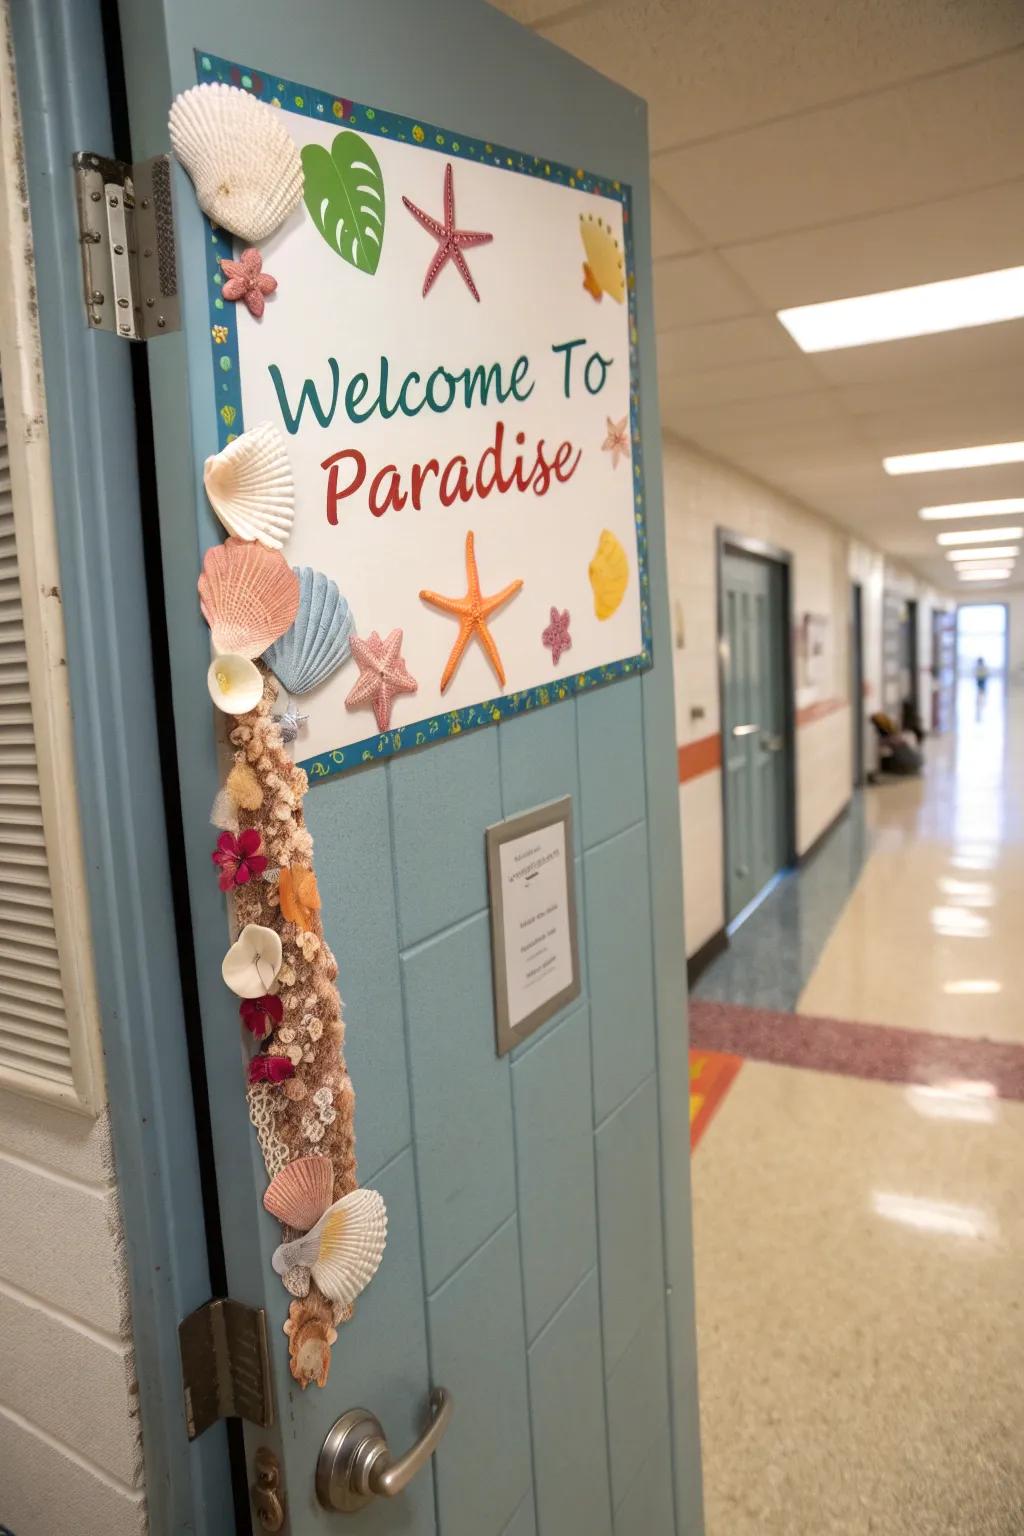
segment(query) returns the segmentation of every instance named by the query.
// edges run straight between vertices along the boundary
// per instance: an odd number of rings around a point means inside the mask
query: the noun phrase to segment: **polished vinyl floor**
[[[992,685],[979,717],[970,686],[960,696],[956,733],[929,743],[925,776],[868,788],[858,811],[810,868],[773,893],[698,988],[692,1013],[703,1047],[735,1050],[746,1058],[696,1149],[693,1167],[702,1427],[708,1536],[1024,1536],[1024,691]]]

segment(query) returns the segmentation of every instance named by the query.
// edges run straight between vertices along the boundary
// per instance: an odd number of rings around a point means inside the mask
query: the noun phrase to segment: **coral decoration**
[[[220,869],[219,883],[221,891],[227,891],[236,885],[242,885],[264,872],[268,863],[268,858],[260,853],[261,836],[258,830],[251,828],[236,834],[225,830],[218,839],[217,849],[211,855],[212,862]]]
[[[279,996],[267,994],[259,998],[242,1000],[239,1011],[241,1020],[255,1037],[262,1039],[273,1025],[281,1023],[283,1018],[283,1001]]]
[[[228,775],[225,788],[237,807],[249,811],[256,811],[262,803],[263,794],[258,779],[247,763],[236,764]]]
[[[441,678],[440,691],[445,692],[457,669],[471,638],[476,635],[486,653],[500,685],[505,686],[505,675],[500,655],[486,622],[495,611],[519,592],[523,585],[522,579],[515,580],[491,597],[484,597],[481,592],[474,547],[474,533],[470,530],[466,536],[465,553],[467,577],[467,594],[461,598],[447,597],[425,589],[420,592],[420,598],[431,606],[459,618],[460,624],[458,635]]]
[[[240,838],[251,829],[260,835],[261,847],[278,879],[255,879],[230,888],[234,926],[274,930],[282,943],[282,962],[270,995],[266,991],[241,1005],[242,1018],[253,1035],[268,1031],[250,1065],[249,1109],[270,1177],[312,1153],[330,1162],[332,1202],[340,1200],[357,1188],[354,1134],[354,1094],[344,1061],[342,1007],[336,984],[337,965],[324,938],[319,907],[314,905],[313,846],[301,809],[308,786],[305,772],[292,762],[283,745],[281,726],[272,716],[279,685],[261,662],[265,692],[253,710],[228,722],[234,759],[229,778],[233,783],[256,781],[261,801],[252,811],[239,802]],[[297,1287],[286,1324],[292,1376],[304,1388],[311,1382],[326,1384],[337,1327],[352,1310],[325,1297],[311,1277],[291,1273],[284,1278],[287,1288]],[[307,927],[300,927],[288,914],[297,895]]]
[[[258,1055],[251,1060],[248,1071],[248,1079],[251,1084],[263,1083],[278,1084],[293,1076],[296,1068],[289,1058],[280,1056]]]
[[[475,300],[479,303],[480,297],[468,265],[462,253],[463,249],[478,246],[492,241],[493,233],[458,230],[455,225],[455,204],[452,164],[447,163],[444,175],[444,224],[440,223],[403,196],[402,200],[406,208],[413,216],[438,242],[437,249],[427,271],[422,290],[424,298],[449,259],[453,262]]]
[[[221,258],[220,265],[227,279],[221,290],[223,298],[230,301],[242,301],[254,318],[261,319],[265,308],[265,297],[273,293],[278,286],[276,278],[262,271],[262,255],[256,248],[243,249],[238,261]]]
[[[337,1330],[333,1322],[335,1307],[311,1287],[307,1297],[291,1302],[288,1319],[282,1327],[289,1339],[290,1371],[304,1389],[313,1380],[320,1387],[326,1386],[329,1373],[331,1348],[337,1339]]]
[[[287,920],[303,931],[311,930],[313,914],[320,909],[321,904],[314,870],[301,865],[281,868],[278,887],[281,912]]]

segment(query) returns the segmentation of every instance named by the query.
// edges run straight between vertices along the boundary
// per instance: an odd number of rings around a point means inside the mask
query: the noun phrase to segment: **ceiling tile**
[[[692,326],[684,326],[660,333],[657,338],[659,374],[666,377],[676,373],[690,373],[742,363],[794,357],[800,355],[795,343],[774,317],[753,316]]]
[[[659,331],[676,326],[749,314],[755,306],[740,282],[713,252],[683,257],[672,257],[654,263],[654,290],[656,326]]]
[[[1018,176],[1024,157],[1024,50],[979,64],[657,157],[653,166],[662,186],[714,244],[727,244],[949,196]]]
[[[953,378],[991,367],[1015,366],[1024,359],[1024,320],[1020,320],[871,345],[814,354],[811,360],[815,371],[829,384],[882,383],[898,380],[925,380],[938,374]]]
[[[784,395],[804,395],[814,390],[817,382],[813,372],[803,358],[796,357],[740,364],[696,373],[676,375],[665,382],[675,401],[692,403],[696,405],[756,400]]]
[[[538,27],[545,37],[649,100],[652,150],[731,131],[773,118],[975,60],[1024,42],[1024,11],[1016,0],[983,0],[937,4],[935,0],[899,0],[883,7],[875,0],[774,0],[769,4],[735,0],[615,0],[565,11],[563,0],[502,0],[502,9]]]
[[[729,247],[721,253],[761,301],[771,310],[935,281],[1020,264],[1024,250],[1024,180],[1020,179],[1001,185],[905,209]]]
[[[993,364],[990,368],[971,371],[938,368],[882,381],[858,382],[836,388],[835,393],[846,409],[855,415],[871,415],[884,410],[927,409],[933,404],[958,399],[986,400],[994,397],[1024,402],[1024,356],[1019,363]],[[659,364],[661,359],[662,341],[659,337]],[[1024,433],[1024,418],[1020,425]]]
[[[652,252],[655,260],[699,250],[706,242],[690,225],[665,192],[652,180],[651,185]]]

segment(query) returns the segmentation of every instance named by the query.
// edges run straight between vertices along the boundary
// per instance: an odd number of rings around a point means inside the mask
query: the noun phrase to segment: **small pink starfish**
[[[629,445],[628,416],[614,423],[611,418],[606,418],[607,428],[606,436],[602,446],[602,451],[610,452],[612,457],[612,468],[616,468],[620,457],[628,457],[630,450]]]
[[[360,675],[345,701],[347,708],[352,709],[368,703],[373,707],[379,731],[383,732],[389,729],[392,705],[396,695],[416,693],[418,684],[411,676],[400,654],[404,632],[397,627],[382,641],[375,630],[365,639],[353,635],[350,643],[351,653],[359,667]]]
[[[220,264],[228,280],[222,286],[222,297],[230,301],[243,301],[250,312],[257,320],[263,316],[265,305],[265,296],[274,292],[278,285],[277,280],[269,274],[262,273],[262,255],[256,248],[248,248],[242,252],[239,261],[221,258]]]
[[[443,225],[415,205],[405,196],[402,200],[407,209],[438,242],[438,248],[427,271],[422,290],[424,298],[449,259],[453,261],[474,298],[479,302],[480,298],[469,268],[462,254],[462,249],[489,243],[494,234],[460,230],[455,227],[455,208],[452,164],[448,163],[445,168],[444,187],[445,221]]]
[[[557,665],[563,653],[572,647],[572,641],[569,633],[570,615],[568,609],[561,612],[553,605],[550,609],[550,623],[542,632],[542,643],[551,650],[553,663]]]

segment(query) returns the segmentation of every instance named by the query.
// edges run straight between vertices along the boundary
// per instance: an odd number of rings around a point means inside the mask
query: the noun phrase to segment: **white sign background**
[[[394,700],[391,730],[639,655],[643,650],[633,463],[601,450],[609,419],[630,418],[629,309],[606,294],[598,303],[584,287],[580,214],[603,218],[624,250],[622,207],[616,200],[388,138],[364,135],[379,160],[385,184],[386,217],[381,259],[372,277],[343,261],[316,229],[303,203],[262,249],[264,267],[279,283],[259,322],[236,305],[241,396],[246,428],[271,420],[283,430],[296,480],[297,513],[284,554],[292,565],[310,565],[334,578],[352,606],[358,635],[404,630],[403,656],[419,690]],[[436,475],[426,481],[422,505],[371,515],[367,499],[371,478],[384,465],[396,465],[407,493],[412,463],[465,455],[471,477],[499,419],[505,423],[505,473],[522,431],[527,466],[541,437],[550,456],[562,440],[581,451],[580,464],[567,485],[554,480],[544,497],[515,489],[442,507]],[[390,399],[407,373],[501,364],[506,385],[517,357],[529,356],[530,399],[482,405],[351,423],[344,409],[344,392],[353,373],[366,372],[374,399],[382,355],[388,359]],[[459,597],[466,593],[465,540],[473,529],[480,580],[485,596],[522,577],[522,591],[488,621],[507,674],[502,690],[478,641],[472,640],[445,695],[440,678],[458,631],[458,621],[420,601],[421,588]],[[371,709],[344,707],[359,672],[352,659],[295,706],[311,716],[293,750],[304,761],[378,735]],[[453,168],[457,228],[492,232],[493,242],[464,252],[482,300],[477,304],[451,261],[424,298],[421,285],[438,246],[402,204],[403,194],[436,219],[444,220],[443,178],[449,160]],[[588,568],[606,527],[623,544],[629,564],[629,582],[621,605],[608,620],[597,620]],[[288,435],[268,365],[277,364],[293,415],[306,377],[314,379],[322,403],[331,401],[331,356],[342,371],[337,410],[325,429],[306,406],[297,433]],[[368,470],[360,491],[339,503],[336,527],[326,520],[327,457],[351,446],[364,453]],[[344,125],[281,111],[281,119],[298,146],[316,141],[328,148]],[[570,610],[572,646],[556,667],[540,639],[553,607]],[[584,360],[595,351],[612,360],[603,389],[589,394],[583,378]],[[574,340],[570,398],[564,394],[565,356],[551,347]],[[351,474],[347,460],[339,466],[339,487]]]

